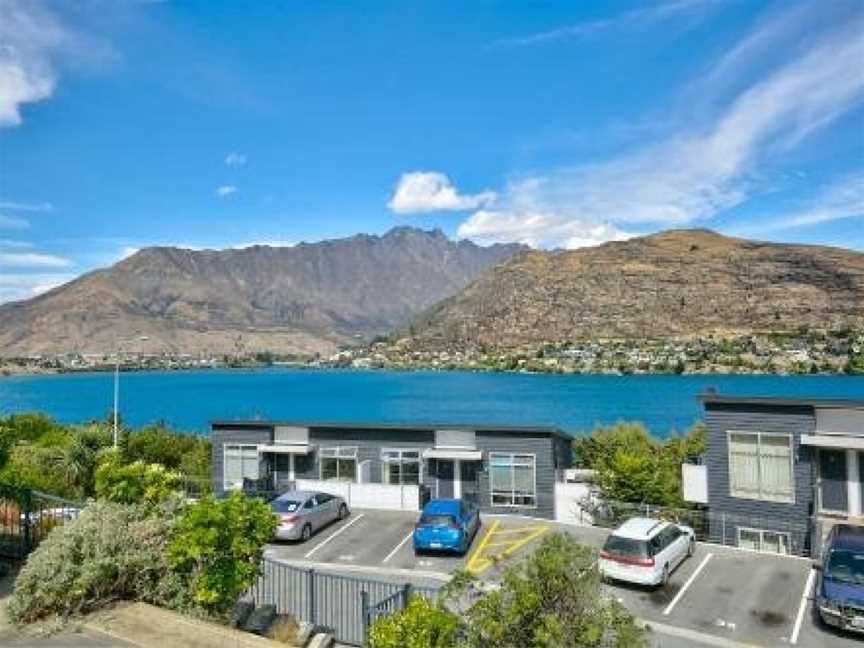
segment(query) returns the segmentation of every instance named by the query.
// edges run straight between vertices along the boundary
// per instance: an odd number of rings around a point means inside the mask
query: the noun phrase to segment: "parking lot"
[[[824,646],[828,648],[861,645],[855,638],[816,625],[812,605],[811,566],[810,560],[757,553],[701,543],[692,557],[684,562],[672,575],[668,585],[658,589],[644,588],[618,583],[608,584],[608,592],[640,618],[654,625],[658,646],[701,645],[730,646]],[[581,543],[599,547],[607,537],[605,530],[509,516],[483,516],[483,525],[466,557],[446,554],[414,555],[411,539],[416,513],[358,510],[345,520],[323,530],[306,543],[279,543],[269,546],[268,555],[284,561],[342,573],[360,573],[422,584],[443,583],[454,569],[465,568],[485,580],[496,580],[502,569],[532,550],[547,532],[564,531]]]

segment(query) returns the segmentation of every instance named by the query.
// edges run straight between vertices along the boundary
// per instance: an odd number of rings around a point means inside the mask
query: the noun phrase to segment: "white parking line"
[[[792,634],[790,638],[790,644],[796,644],[800,631],[805,612],[812,588],[816,573],[816,569],[811,569],[809,573],[801,599]]]
[[[690,577],[684,584],[663,612],[663,616],[668,616],[690,586],[714,554],[709,552]]]
[[[413,536],[413,531],[407,534],[399,543],[383,560],[381,564],[386,564]]]
[[[328,537],[322,541],[305,554],[304,558],[309,558],[319,549],[343,532],[353,524],[363,518],[364,514],[360,513],[355,517]]]

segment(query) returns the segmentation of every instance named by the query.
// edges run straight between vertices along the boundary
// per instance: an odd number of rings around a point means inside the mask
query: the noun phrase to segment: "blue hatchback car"
[[[462,554],[467,552],[481,524],[479,509],[473,504],[461,499],[436,499],[430,501],[424,508],[413,532],[413,544],[415,553],[430,550],[456,552]]]
[[[820,617],[827,624],[845,630],[864,632],[864,528],[843,524],[833,526],[826,542],[817,590],[817,604]]]

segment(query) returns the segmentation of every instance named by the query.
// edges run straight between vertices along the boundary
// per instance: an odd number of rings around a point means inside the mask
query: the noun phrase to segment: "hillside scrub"
[[[192,482],[207,489],[210,475],[210,439],[170,430],[163,425],[148,426],[135,431],[121,426],[119,454],[113,451],[113,433],[109,422],[97,421],[81,425],[61,424],[40,413],[11,414],[0,419],[0,480],[72,499],[84,499],[97,496],[96,477],[99,466],[106,461],[127,465],[138,463],[160,466],[173,474],[179,474],[182,482]]]
[[[596,471],[595,481],[605,501],[649,503],[664,506],[683,507],[681,465],[694,460],[705,452],[705,428],[703,422],[695,423],[683,436],[673,435],[662,441],[654,438],[640,422],[621,422],[609,426],[597,425],[590,435],[579,437],[573,441],[574,463],[578,466]]]

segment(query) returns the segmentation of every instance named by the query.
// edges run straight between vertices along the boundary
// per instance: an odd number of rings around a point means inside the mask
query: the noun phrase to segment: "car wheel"
[[[340,505],[338,512],[338,519],[341,520],[345,519],[348,515],[348,510],[347,505],[343,503],[343,504]]]
[[[312,533],[312,529],[310,525],[306,524],[303,528],[301,532],[301,540],[305,542],[311,538]]]
[[[692,538],[689,540],[687,554],[688,557],[692,557],[694,555],[695,549],[695,539]]]
[[[660,585],[661,587],[665,587],[668,585],[670,576],[669,571],[669,566],[670,565],[666,564],[663,569]]]

